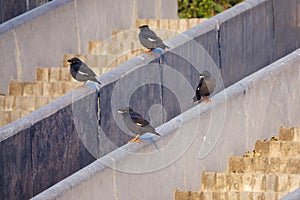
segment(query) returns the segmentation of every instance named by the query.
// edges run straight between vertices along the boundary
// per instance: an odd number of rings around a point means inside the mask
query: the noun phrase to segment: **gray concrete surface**
[[[200,190],[201,170],[212,171],[226,171],[226,164],[230,155],[241,156],[242,152],[252,149],[256,140],[270,137],[277,134],[280,126],[293,126],[298,125],[300,118],[299,114],[300,104],[296,101],[300,98],[300,94],[297,86],[300,81],[300,48],[298,50],[236,83],[217,94],[212,99],[212,104],[199,104],[164,124],[161,132],[164,137],[157,139],[158,151],[153,145],[146,142],[139,144],[128,144],[110,153],[35,197],[32,199],[100,199],[173,199],[174,189],[189,190]],[[226,113],[223,117],[219,118],[221,113]]]
[[[71,92],[21,119],[14,122],[0,130],[0,159],[1,163],[0,174],[0,199],[28,199],[44,190],[94,161],[95,159],[91,154],[83,145],[89,145],[91,149],[99,145],[97,134],[93,138],[93,133],[97,133],[98,123],[97,116],[97,108],[96,99],[98,95],[93,88],[84,88],[75,92]],[[84,133],[89,134],[88,140]],[[86,121],[88,121],[89,126],[85,126]]]
[[[105,40],[111,36],[112,30],[119,29],[126,29],[135,27],[135,21],[139,18],[169,18],[173,19],[177,18],[177,0],[161,0],[151,1],[151,5],[145,10],[144,3],[139,0],[115,0],[111,1],[101,0],[56,0],[25,13],[0,25],[0,45],[1,49],[5,49],[0,56],[0,73],[6,75],[1,77],[0,82],[0,93],[8,93],[8,84],[11,79],[19,81],[35,81],[35,67],[45,67],[62,66],[63,55],[66,53],[74,54],[87,53],[89,40]]]

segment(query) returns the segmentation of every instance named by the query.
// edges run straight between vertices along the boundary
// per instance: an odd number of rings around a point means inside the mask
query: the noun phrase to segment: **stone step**
[[[9,96],[40,96],[57,97],[61,96],[69,92],[75,88],[82,83],[70,82],[65,82],[61,81],[55,82],[43,82],[39,81],[35,82],[21,82],[11,81],[9,87]]]
[[[228,167],[228,171],[230,172],[245,173],[269,173],[290,174],[300,174],[300,159],[287,158],[283,157],[230,157],[229,160]]]
[[[291,127],[293,128],[280,127],[279,132],[279,139],[285,141],[296,141],[300,142],[300,127]]]
[[[122,36],[122,33],[119,37],[119,35],[115,35],[111,38],[107,40],[99,42],[100,41],[96,41],[94,44],[91,42],[89,48],[89,54],[96,55],[116,54],[116,56],[117,56],[129,53],[130,52],[134,52],[141,49],[145,49],[143,47],[138,40],[139,39],[123,39],[121,40],[115,39]]]
[[[119,43],[121,44],[125,41],[135,41],[137,44],[138,42],[137,47],[144,48],[140,45],[138,36],[140,31],[138,30],[140,29],[131,29],[129,30],[114,30],[112,33],[112,37],[111,39],[117,43]],[[161,39],[165,41],[174,36],[178,34],[183,31],[181,31],[176,29],[163,29],[152,27],[150,27]],[[104,42],[110,42],[110,40],[108,40]],[[124,46],[126,47],[126,45],[123,44],[123,48]],[[104,43],[103,41],[102,43]]]
[[[189,19],[138,19],[137,18],[136,25],[137,28],[142,25],[147,25],[150,27],[155,27],[163,29],[174,29],[180,30],[182,31],[190,28],[206,20],[206,18],[193,18]]]
[[[33,111],[47,104],[56,98],[44,96],[0,96],[0,111],[13,111],[17,110],[26,111]]]
[[[53,67],[49,68],[43,67],[38,67],[36,70],[36,81],[56,82],[59,81],[73,81],[73,80],[70,74],[70,70],[69,68],[61,67]]]
[[[85,55],[75,56],[75,57],[78,57],[84,62],[99,76],[107,72],[123,63],[141,53],[143,52],[141,51],[136,52],[138,53],[133,53],[133,52],[118,56],[114,54],[102,55],[88,55],[90,54]],[[64,60],[68,60],[69,58],[74,57],[74,55],[75,54],[66,54],[65,53]],[[69,69],[69,64],[65,63],[65,68]],[[105,65],[102,64],[103,59],[105,56]]]
[[[276,141],[263,141],[257,140],[255,146],[255,151],[259,153],[260,156],[267,157],[281,157],[300,158],[300,142],[288,141],[280,141],[282,140]]]
[[[300,187],[300,174],[274,174],[252,173],[221,173],[207,172],[203,172],[202,176],[202,180],[201,191],[233,191],[240,192],[238,191],[257,192],[291,192]]]
[[[235,192],[231,192],[233,191],[227,192],[216,192],[210,191],[194,192],[188,191],[188,192],[176,190],[175,193],[175,200],[278,200],[287,195],[289,193],[285,192]]]
[[[32,111],[20,110],[15,110],[13,111],[0,111],[0,127],[2,127],[8,124],[25,116],[31,112]]]

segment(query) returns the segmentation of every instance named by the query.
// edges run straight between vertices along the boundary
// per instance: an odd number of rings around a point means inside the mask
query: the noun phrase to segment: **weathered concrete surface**
[[[0,56],[0,72],[7,75],[0,80],[0,93],[7,93],[8,89],[9,80],[13,79],[19,81],[31,81],[35,80],[35,69],[40,66],[44,67],[61,66],[64,53],[77,54],[85,54],[88,50],[88,42],[91,40],[104,40],[110,37],[113,30],[134,28],[137,18],[169,18],[173,19],[177,18],[177,0],[151,1],[152,6],[148,7],[146,13],[142,1],[124,0],[116,0],[112,1],[100,0],[60,0],[50,2],[42,6],[23,14],[0,25],[0,48],[5,49]],[[171,5],[167,7],[166,4]]]
[[[157,140],[159,151],[147,142],[140,144],[128,144],[110,153],[35,197],[32,199],[72,199],[76,198],[83,199],[111,199],[115,198],[128,199],[173,199],[174,189],[187,190],[199,190],[201,170],[221,172],[225,170],[229,155],[239,155],[252,147],[257,139],[271,137],[272,133],[276,133],[281,125],[293,126],[300,122],[299,112],[300,106],[297,101],[300,97],[297,86],[300,80],[300,49],[236,83],[212,97],[213,103],[197,105],[166,123],[161,131],[163,137]],[[201,156],[207,147],[211,147],[205,156]],[[225,112],[223,120],[217,117]]]
[[[88,145],[91,149],[98,148],[99,144],[97,132],[98,128],[97,111],[97,92],[91,89],[85,88],[70,93],[58,99],[52,103],[13,123],[5,127],[0,130],[0,160],[1,164],[0,173],[1,188],[0,199],[28,199],[89,164],[95,160],[94,156],[84,147]]]

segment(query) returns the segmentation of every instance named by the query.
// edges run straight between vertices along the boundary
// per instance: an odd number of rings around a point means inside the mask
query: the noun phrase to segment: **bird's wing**
[[[157,42],[155,43],[159,42],[162,42],[162,39],[157,36],[152,30],[148,30],[144,32],[143,33],[144,38],[148,39],[150,42]]]
[[[82,63],[78,71],[80,73],[84,75],[95,76],[97,75],[84,63]]]
[[[140,114],[135,112],[131,112],[130,115],[131,119],[133,120],[135,124],[141,127],[147,126],[149,123],[147,120],[143,119],[143,118]]]

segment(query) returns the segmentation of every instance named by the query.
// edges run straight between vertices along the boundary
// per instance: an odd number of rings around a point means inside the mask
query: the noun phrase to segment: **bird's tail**
[[[170,47],[165,44],[162,45],[164,45],[163,48],[163,49],[167,49],[165,48],[169,49]]]
[[[91,79],[91,80],[101,85],[102,83],[99,81],[94,77],[92,78]]]

